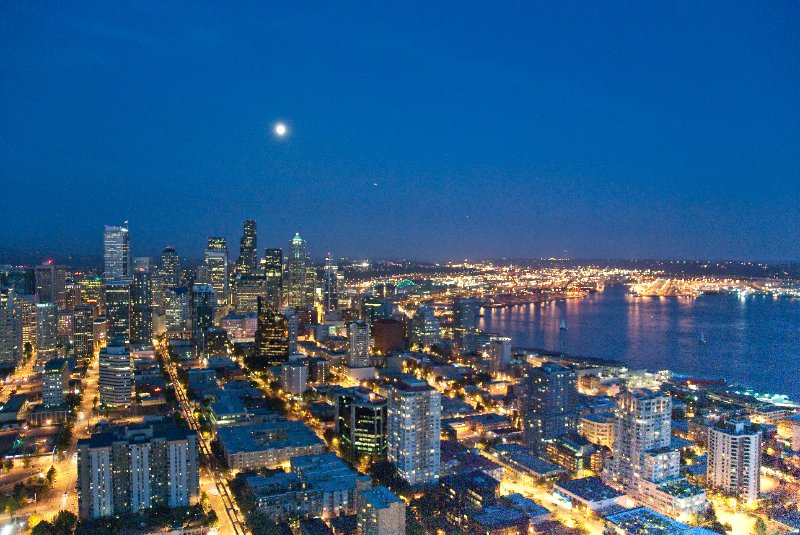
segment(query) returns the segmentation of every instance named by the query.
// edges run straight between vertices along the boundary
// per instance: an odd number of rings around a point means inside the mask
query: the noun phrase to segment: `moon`
[[[279,122],[274,125],[274,133],[279,137],[284,137],[288,134],[288,129],[286,124],[282,122]]]

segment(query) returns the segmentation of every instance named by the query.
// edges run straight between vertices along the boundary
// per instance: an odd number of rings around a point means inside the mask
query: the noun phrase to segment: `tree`
[[[41,521],[33,527],[31,531],[31,535],[53,535],[56,533],[53,525],[49,522],[45,521]]]
[[[753,531],[753,535],[767,535],[767,528],[766,524],[760,516],[756,521],[754,525]]]
[[[23,458],[23,467],[27,469],[28,468],[30,468],[32,464],[32,460],[31,460],[29,455],[24,455]]]
[[[70,511],[65,510],[61,510],[54,516],[52,523],[54,529],[53,533],[56,535],[71,535],[77,525],[77,516]]]
[[[57,474],[57,471],[55,467],[51,465],[51,466],[48,471],[47,470],[46,476],[48,483],[52,486]]]
[[[3,464],[3,466],[7,472],[14,468],[14,460],[10,458],[8,460],[7,458]]]

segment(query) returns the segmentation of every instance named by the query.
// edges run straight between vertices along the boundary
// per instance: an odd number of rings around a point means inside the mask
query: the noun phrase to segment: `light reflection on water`
[[[742,299],[734,295],[704,295],[697,298],[659,297],[637,297],[629,294],[625,286],[615,286],[583,298],[497,309],[484,309],[482,329],[511,336],[515,347],[537,347],[579,355],[617,359],[633,367],[664,369],[706,378],[723,378],[767,392],[785,394],[795,400],[800,400],[800,379],[796,376],[800,365],[800,300],[753,296]],[[567,331],[560,330],[561,319],[567,320]]]

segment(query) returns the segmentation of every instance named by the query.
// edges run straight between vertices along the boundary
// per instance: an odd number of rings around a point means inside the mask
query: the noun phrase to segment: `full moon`
[[[275,134],[279,137],[283,137],[287,134],[288,130],[286,124],[281,122],[275,124],[274,129]]]

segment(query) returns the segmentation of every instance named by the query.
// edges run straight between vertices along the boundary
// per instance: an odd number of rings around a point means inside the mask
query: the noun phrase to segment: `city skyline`
[[[255,6],[242,11],[176,4],[155,11],[138,4],[102,6],[59,5],[45,11],[20,3],[3,6],[4,29],[0,57],[8,82],[0,86],[3,117],[0,178],[12,192],[36,191],[36,195],[20,196],[0,215],[0,256],[11,257],[23,249],[41,251],[42,258],[99,254],[97,226],[128,221],[141,255],[153,256],[168,243],[190,258],[200,257],[206,236],[222,235],[235,245],[243,219],[257,219],[262,245],[282,246],[298,230],[320,259],[328,249],[341,256],[446,260],[477,257],[678,258],[796,261],[800,258],[797,169],[800,125],[797,4],[776,2],[765,5],[707,6],[512,6],[496,11],[477,5],[360,9],[341,4],[307,13],[303,8]],[[280,121],[287,126],[283,136],[272,132]]]

